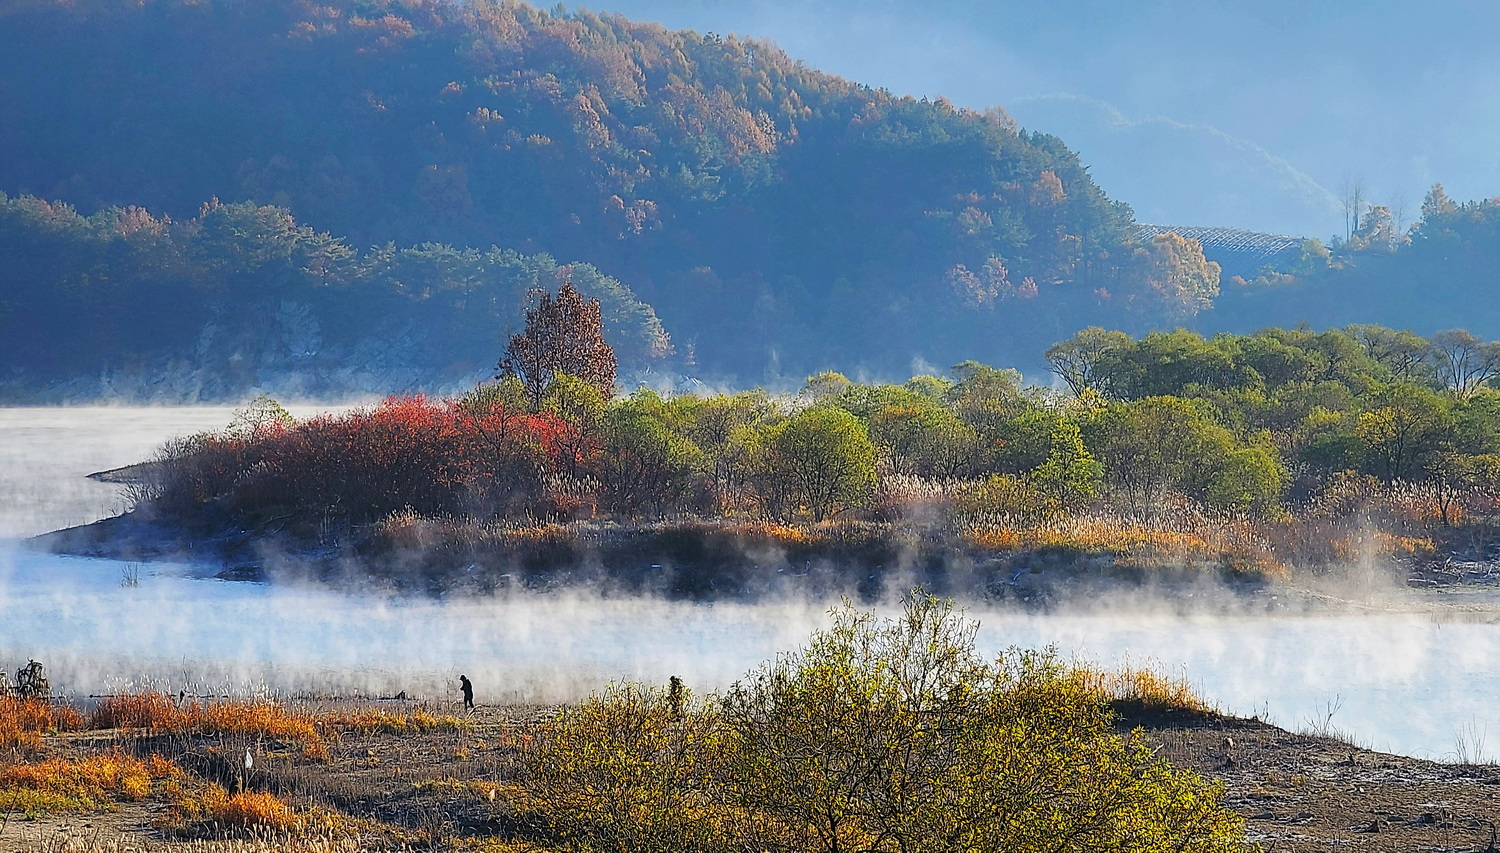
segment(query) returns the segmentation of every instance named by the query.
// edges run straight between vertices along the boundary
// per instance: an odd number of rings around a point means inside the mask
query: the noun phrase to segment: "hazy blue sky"
[[[1002,105],[1026,127],[1056,133],[1079,152],[1107,193],[1132,203],[1141,222],[1224,225],[1325,237],[1344,229],[1337,199],[1346,181],[1361,181],[1372,201],[1404,203],[1407,218],[1415,218],[1428,185],[1439,180],[1458,199],[1500,195],[1500,4],[1493,0],[1328,2],[1284,0],[1227,3],[1154,0],[1135,2],[932,0],[905,3],[886,0],[604,0],[592,7],[678,27],[767,38],[813,66],[901,94],[942,95],[964,106]]]

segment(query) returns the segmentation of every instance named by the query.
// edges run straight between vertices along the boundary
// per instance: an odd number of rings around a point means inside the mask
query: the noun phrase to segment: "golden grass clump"
[[[1380,530],[1355,529],[1330,535],[1324,545],[1324,551],[1329,561],[1346,562],[1356,562],[1374,557],[1398,557],[1405,558],[1431,555],[1438,548],[1433,539],[1428,537],[1413,537]]]
[[[972,528],[968,531],[966,537],[970,544],[983,550],[1002,551],[1018,550],[1022,545],[1022,535],[1020,531],[1008,527],[997,525],[986,525]]]
[[[15,764],[0,770],[0,811],[45,812],[95,810],[115,800],[136,801],[151,794],[154,781],[181,777],[181,771],[169,761],[154,755],[145,761],[116,752],[77,759],[54,758],[39,762]]]
[[[498,783],[480,780],[463,780],[451,778],[439,778],[416,781],[413,786],[416,791],[443,794],[453,796],[464,796],[492,803],[496,801],[502,791],[509,791],[524,795],[524,789],[514,786],[503,786]]]
[[[1376,531],[1373,535],[1375,545],[1381,553],[1391,555],[1412,556],[1429,554],[1433,552],[1436,546],[1431,538],[1403,536],[1382,531]]]
[[[1215,713],[1216,709],[1203,700],[1185,679],[1171,677],[1149,668],[1126,665],[1110,672],[1085,666],[1075,667],[1074,676],[1087,691],[1111,703],[1118,702],[1137,704],[1151,710],[1183,710],[1201,713]]]
[[[169,697],[158,692],[110,697],[100,704],[90,717],[90,728],[140,728],[158,732],[187,732],[203,734],[250,734],[298,742],[307,758],[327,761],[329,754],[317,717],[289,712],[279,704],[271,702],[228,702],[194,703],[181,708]]]
[[[316,718],[309,715],[290,713],[278,704],[266,702],[223,702],[189,706],[189,729],[207,733],[232,733],[261,735],[300,743],[305,757],[316,760],[326,760],[330,757]]]
[[[320,715],[316,719],[321,724],[342,732],[353,732],[361,734],[411,734],[441,731],[452,732],[462,732],[472,730],[472,722],[452,715],[436,715],[420,710],[409,713],[393,713],[377,710],[362,710]]]
[[[228,831],[239,832],[268,831],[290,834],[299,833],[307,827],[307,821],[284,801],[270,793],[249,791],[232,794],[218,784],[209,784],[191,789],[176,789],[168,810],[156,821],[159,827],[183,834],[196,834],[203,831],[222,832]]]
[[[186,715],[172,698],[157,692],[109,696],[99,703],[89,716],[88,725],[90,729],[136,728],[169,731],[178,729],[186,725]]]
[[[302,821],[291,807],[273,794],[261,792],[242,792],[208,802],[213,821],[223,826],[244,828],[259,827],[280,831],[293,831],[301,828]]]
[[[45,700],[4,697],[0,699],[0,749],[20,749],[34,751],[40,748],[42,735],[82,729],[84,725],[83,717],[75,710],[67,706],[55,705]]]
[[[451,715],[436,715],[420,710],[409,713],[393,713],[377,710],[366,710],[317,714],[293,712],[274,702],[215,702],[179,707],[172,698],[159,693],[144,693],[110,697],[102,702],[87,719],[91,729],[127,728],[169,733],[182,732],[205,734],[249,734],[300,743],[304,757],[321,761],[329,760],[327,736],[345,732],[396,734],[413,734],[440,731],[462,732],[471,729],[471,723]]]

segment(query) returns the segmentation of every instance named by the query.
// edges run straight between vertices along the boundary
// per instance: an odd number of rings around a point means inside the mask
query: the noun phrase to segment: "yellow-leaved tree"
[[[975,653],[974,628],[950,603],[915,593],[899,617],[884,619],[846,605],[806,647],[759,667],[719,697],[684,703],[661,691],[620,687],[555,717],[522,752],[521,824],[570,849],[634,851],[816,851],[820,853],[908,853],[912,851],[1067,853],[1104,850],[1140,853],[1226,853],[1245,849],[1243,820],[1223,806],[1221,785],[1158,759],[1141,737],[1117,735],[1109,706],[1090,677],[1045,653],[1012,651],[989,663]]]

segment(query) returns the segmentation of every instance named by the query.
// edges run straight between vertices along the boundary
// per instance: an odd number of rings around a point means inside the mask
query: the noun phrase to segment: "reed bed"
[[[1200,517],[1142,520],[1106,513],[1060,517],[1026,525],[1002,519],[979,520],[964,529],[964,539],[971,547],[994,552],[1051,552],[1108,557],[1122,565],[1142,567],[1211,565],[1280,579],[1291,575],[1288,565],[1278,555],[1264,526],[1239,517]]]
[[[0,750],[15,749],[32,752],[40,748],[42,735],[78,730],[84,727],[85,720],[81,714],[73,708],[36,699],[23,699],[12,697],[0,697]]]
[[[328,761],[328,740],[345,732],[403,734],[437,731],[465,731],[470,724],[452,715],[435,715],[420,710],[409,713],[394,713],[369,709],[324,713],[305,713],[290,711],[281,704],[270,701],[193,703],[182,705],[161,693],[143,693],[108,697],[97,706],[86,721],[89,729],[140,729],[155,733],[216,735],[233,734],[267,737],[299,744],[306,759]]]

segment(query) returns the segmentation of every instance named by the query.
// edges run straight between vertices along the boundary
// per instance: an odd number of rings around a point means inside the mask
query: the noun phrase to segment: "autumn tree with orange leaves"
[[[616,372],[616,356],[604,338],[600,302],[596,299],[586,299],[572,287],[571,282],[563,281],[556,298],[544,290],[531,291],[535,304],[527,311],[524,331],[512,336],[498,367],[500,376],[514,376],[523,383],[534,411],[540,410],[548,387],[558,375],[572,375],[597,389],[607,401],[612,395]]]

